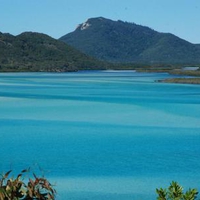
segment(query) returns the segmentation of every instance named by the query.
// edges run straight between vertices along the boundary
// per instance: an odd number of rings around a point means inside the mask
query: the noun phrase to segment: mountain
[[[0,71],[74,71],[80,69],[92,69],[105,68],[104,63],[101,62],[84,54],[70,46],[61,41],[54,39],[47,35],[41,33],[29,32],[25,32],[17,36],[14,36],[10,34],[6,34],[0,33]]]
[[[188,42],[172,34],[168,33],[161,33],[144,26],[138,25],[134,23],[130,23],[121,21],[114,21],[101,17],[88,19],[85,23],[80,24],[75,31],[65,35],[59,39],[78,49],[88,55],[92,56],[101,60],[108,61],[116,63],[145,63],[152,64],[156,63],[160,64],[164,63],[171,64],[200,64],[200,50],[199,46]]]

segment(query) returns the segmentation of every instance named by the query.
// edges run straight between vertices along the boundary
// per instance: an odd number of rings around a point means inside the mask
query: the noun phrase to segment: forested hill
[[[169,33],[160,33],[147,27],[141,26],[133,23],[129,23],[121,21],[114,21],[100,17],[96,18],[91,18],[84,23],[79,25],[75,31],[64,36],[57,40],[45,34],[32,32],[25,32],[16,36],[6,33],[0,33],[0,71],[73,71],[85,69],[103,69],[110,68],[114,69],[118,68],[123,69],[126,63],[136,66],[139,64],[145,65],[170,64],[200,65],[200,44],[192,44]],[[106,62],[119,63],[124,63],[119,65],[111,64]]]
[[[10,34],[6,34],[0,33],[0,71],[74,71],[80,69],[92,69],[105,68],[105,63],[103,63],[82,53],[79,51],[61,41],[52,38],[47,35],[39,33],[29,32],[25,32],[17,36],[14,36]]]
[[[200,49],[199,45],[192,44],[172,34],[168,33],[160,33],[150,28],[132,23],[125,22],[121,21],[114,21],[101,17],[88,19],[86,22],[79,25],[74,32],[67,34],[60,38],[60,40],[65,42],[85,53],[92,56],[105,61],[117,62],[126,63],[145,63],[154,64],[158,63],[177,64],[200,64]]]

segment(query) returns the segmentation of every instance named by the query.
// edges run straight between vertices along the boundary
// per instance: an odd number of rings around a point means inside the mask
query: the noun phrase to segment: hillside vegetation
[[[75,71],[79,69],[104,69],[106,64],[88,56],[82,53],[66,44],[61,41],[54,39],[47,35],[40,33],[29,32],[25,32],[17,36],[12,36],[14,35],[0,33],[0,71]]]
[[[181,68],[185,66],[195,66],[200,67],[200,44],[192,44],[169,33],[160,33],[147,27],[138,25],[134,23],[130,23],[121,21],[114,21],[101,17],[88,19],[85,23],[80,24],[75,31],[64,36],[57,40],[45,34],[32,32],[25,32],[16,36],[6,33],[0,33],[0,72],[5,71],[54,71],[58,72],[69,71],[86,70],[91,69],[95,70],[102,69],[134,69],[156,71],[168,71],[168,69],[174,69]]]
[[[172,34],[168,33],[160,33],[150,28],[132,23],[125,22],[121,21],[114,21],[101,17],[88,19],[85,23],[80,24],[75,31],[65,35],[59,39],[65,42],[85,53],[99,59],[106,61],[117,63],[135,63],[152,64],[150,65],[159,64],[200,64],[200,46],[198,45],[192,44]]]

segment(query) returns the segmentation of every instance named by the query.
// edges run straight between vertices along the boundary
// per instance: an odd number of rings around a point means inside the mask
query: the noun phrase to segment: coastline
[[[173,78],[161,80],[156,81],[158,82],[165,83],[174,83],[189,84],[200,84],[200,77],[198,78]]]
[[[114,72],[127,71],[132,71],[142,73],[168,73],[168,74],[180,76],[181,77],[162,79],[164,80],[157,80],[154,82],[164,83],[168,83],[187,84],[200,84],[200,71],[198,70],[189,70],[171,69],[125,69],[121,70],[117,69],[102,69],[102,71]],[[52,71],[41,71],[43,70],[37,71],[6,71],[0,70],[0,74],[7,73],[26,73],[28,72],[33,73],[37,72],[38,73],[42,72],[42,73],[46,72],[53,73],[64,73],[69,72],[88,71],[97,71],[92,69],[86,70],[80,69],[82,70],[70,70],[64,71],[60,70]]]
[[[145,72],[150,73],[168,73],[168,74],[180,76],[180,77],[164,79],[165,80],[158,80],[155,82],[168,83],[172,83],[189,84],[200,84],[200,73],[199,68],[196,70],[190,70],[172,69],[141,69],[136,71],[141,73]]]

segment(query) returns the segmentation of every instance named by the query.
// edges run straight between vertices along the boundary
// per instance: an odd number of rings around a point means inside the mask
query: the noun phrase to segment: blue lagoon
[[[160,187],[167,187],[172,180],[176,180],[187,189],[192,186],[200,190],[200,161],[200,86],[196,85],[159,83],[155,80],[172,77],[172,75],[151,73],[139,73],[132,71],[84,71],[73,73],[0,73],[0,171],[4,172],[11,169],[17,172],[30,166],[33,170],[48,177],[52,183],[56,183],[57,195],[58,200],[72,199],[77,200],[81,199],[138,200],[151,200],[156,199],[155,188]]]

